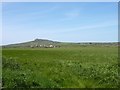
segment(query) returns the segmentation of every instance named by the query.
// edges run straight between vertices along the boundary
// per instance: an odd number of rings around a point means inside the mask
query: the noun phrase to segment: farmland
[[[66,45],[65,47],[55,48],[3,48],[2,53],[2,69],[3,69],[2,73],[3,77],[2,76],[3,87],[6,88],[22,87],[25,88],[117,88],[119,87],[118,83],[120,78],[118,75],[118,50],[117,46],[89,46],[76,45],[78,46],[71,45],[73,46]]]

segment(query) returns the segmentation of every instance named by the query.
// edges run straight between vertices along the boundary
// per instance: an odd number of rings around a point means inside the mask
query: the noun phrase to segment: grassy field
[[[28,48],[20,48],[22,49],[16,48],[7,48],[2,50],[3,68],[3,87],[11,88],[16,87],[20,87],[29,88],[27,87],[34,88],[115,88],[119,87],[118,83],[120,78],[118,75],[118,50],[116,46],[110,46],[106,47],[102,46],[85,46],[87,47],[79,46],[74,47],[70,46],[72,47],[56,48],[32,48],[34,49]]]

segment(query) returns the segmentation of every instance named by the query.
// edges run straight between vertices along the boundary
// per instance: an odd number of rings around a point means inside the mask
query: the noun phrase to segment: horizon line
[[[64,41],[56,40],[46,39],[42,39],[40,40],[45,40],[57,42],[64,43],[119,43],[120,41]],[[36,39],[40,39],[38,38],[35,39],[26,41],[20,42],[11,43],[5,44],[1,43],[0,46],[6,45],[19,44],[28,42],[33,41],[37,40]]]

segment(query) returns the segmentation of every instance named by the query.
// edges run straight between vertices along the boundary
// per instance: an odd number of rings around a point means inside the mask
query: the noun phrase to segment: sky
[[[2,34],[2,45],[9,44],[24,42],[33,40],[37,38],[42,39],[46,39],[58,41],[67,42],[114,42],[118,41],[118,9],[117,2],[67,2],[13,2],[5,2],[7,3],[2,3],[2,25],[3,29]]]

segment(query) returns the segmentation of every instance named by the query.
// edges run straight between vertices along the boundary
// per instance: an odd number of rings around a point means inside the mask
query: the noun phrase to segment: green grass
[[[119,87],[118,83],[120,78],[118,75],[118,60],[117,62],[118,56],[118,52],[117,47],[113,46],[106,47],[96,46],[97,47],[89,46],[84,47],[82,46],[78,46],[74,47],[70,46],[71,47],[57,48],[40,48],[42,49],[34,48],[35,49],[25,48],[21,49],[17,48],[11,48],[4,49],[2,50],[3,56],[2,55],[3,61],[3,87],[8,87],[6,88],[15,87],[20,87],[29,88],[27,87],[34,88],[84,88],[115,88]]]

